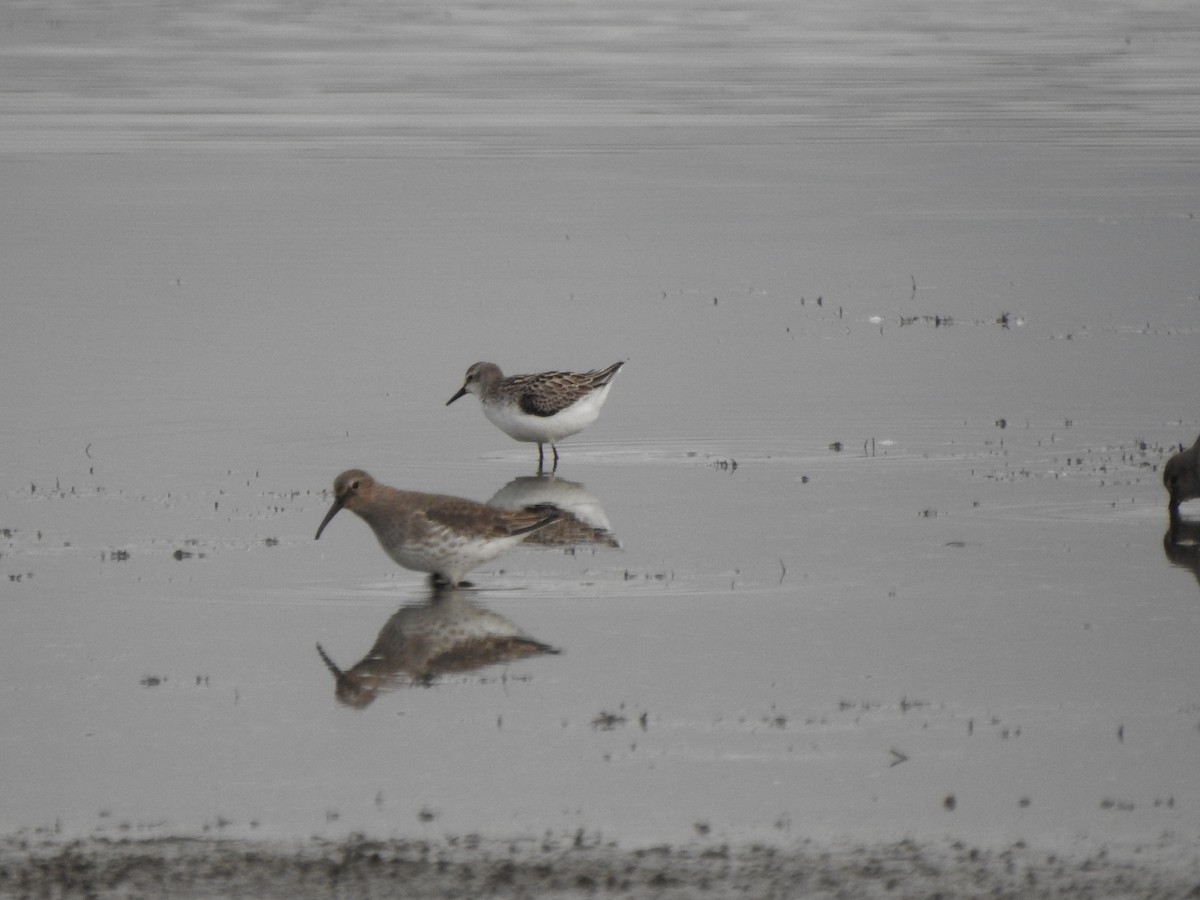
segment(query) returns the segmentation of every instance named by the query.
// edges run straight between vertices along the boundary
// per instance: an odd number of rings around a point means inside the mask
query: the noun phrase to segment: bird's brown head
[[[361,469],[352,469],[343,472],[335,479],[333,487],[334,499],[333,503],[317,530],[315,539],[319,539],[325,527],[342,508],[348,508],[354,510],[364,496],[368,494],[375,483],[370,475]]]

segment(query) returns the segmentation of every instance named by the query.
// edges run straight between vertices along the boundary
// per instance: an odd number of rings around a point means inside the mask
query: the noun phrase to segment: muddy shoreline
[[[907,898],[926,897],[1117,898],[1188,897],[1200,895],[1200,864],[1167,845],[1054,853],[1018,842],[1000,849],[981,849],[957,841],[821,844],[809,840],[787,847],[717,843],[629,849],[581,834],[574,837],[504,840],[468,836],[435,840],[372,840],[355,836],[339,841],[273,842],[171,838],[144,840],[83,839],[64,842],[10,837],[0,847],[0,897],[173,897],[255,896],[260,898],[359,897],[395,896],[400,888],[408,898],[495,897],[591,897],[664,898],[706,896]]]

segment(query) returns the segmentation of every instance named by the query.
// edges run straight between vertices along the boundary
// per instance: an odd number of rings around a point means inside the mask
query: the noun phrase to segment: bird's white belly
[[[554,443],[581,431],[596,420],[609,390],[609,384],[593,391],[576,403],[552,416],[545,417],[527,414],[515,405],[499,403],[483,403],[483,409],[485,414],[492,423],[516,440],[527,442]]]
[[[448,533],[442,537],[432,536],[428,539],[392,546],[381,544],[390,557],[402,567],[415,571],[434,573],[456,578],[479,565],[494,559],[524,539],[524,535],[509,536],[498,538],[473,538],[453,533]]]

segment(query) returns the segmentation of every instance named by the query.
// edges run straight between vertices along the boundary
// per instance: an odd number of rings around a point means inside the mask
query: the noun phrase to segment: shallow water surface
[[[791,4],[708,10],[690,30],[668,22],[621,47],[641,63],[686,64],[678,82],[649,69],[663,122],[644,122],[595,36],[628,28],[641,12],[603,3],[574,35],[593,58],[516,43],[506,11],[451,6],[470,23],[433,34],[423,92],[363,92],[367,58],[303,47],[327,25],[277,21],[279,81],[244,111],[236,37],[256,19],[222,4],[229,32],[172,23],[173,40],[197,51],[198,93],[118,65],[94,98],[69,81],[50,91],[36,65],[94,42],[140,45],[141,33],[95,34],[69,15],[56,41],[28,16],[6,33],[39,108],[2,127],[6,296],[0,351],[5,423],[0,444],[4,792],[0,830],[9,834],[298,838],[589,835],[626,844],[917,838],[1187,849],[1200,834],[1200,656],[1199,510],[1169,533],[1160,465],[1200,430],[1195,388],[1200,334],[1195,213],[1199,207],[1194,111],[1181,108],[1180,53],[1193,46],[1169,4],[1129,8],[1082,33],[1038,17],[1018,51],[1008,28],[974,11],[955,28],[929,3],[923,27],[892,27],[870,3],[854,14],[812,6],[806,42],[845,49],[877,37],[885,54],[830,52],[842,73],[865,66],[877,94],[822,80],[799,109],[768,102],[805,69],[782,38],[770,44],[793,68],[750,64]],[[361,521],[343,514],[313,543],[335,474],[358,465],[388,484],[508,505],[552,499],[580,515],[580,531],[519,549],[471,574],[474,587],[448,600],[388,560]],[[627,359],[598,422],[564,444],[556,477],[535,478],[536,450],[495,430],[469,398],[445,408],[470,362],[492,359],[510,372],[601,366]],[[466,633],[516,640],[491,658],[463,645],[441,658],[417,641]],[[349,82],[348,108],[364,116],[338,136],[330,98],[299,76]],[[708,44],[730,28],[751,36],[716,53],[735,75],[702,66]],[[395,128],[386,101],[428,104],[419,129]],[[1052,104],[1039,101],[1044,83],[1022,54],[1034,53],[1062,77]],[[482,98],[449,87],[489,83],[513,118],[493,118]],[[577,110],[562,120],[515,86],[529,83]],[[529,58],[570,69],[564,81],[519,75]],[[557,16],[526,3],[536,29],[559,35]],[[582,99],[599,83],[609,91],[607,114]],[[77,152],[40,153],[57,133]],[[901,54],[913,34],[933,56]],[[379,41],[417,39],[385,27]]]

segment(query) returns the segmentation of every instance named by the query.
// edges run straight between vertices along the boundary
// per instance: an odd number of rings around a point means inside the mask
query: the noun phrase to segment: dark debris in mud
[[[909,840],[875,845],[820,845],[808,840],[790,849],[758,844],[737,847],[721,843],[627,849],[596,839],[486,840],[473,836],[436,841],[376,840],[353,836],[342,841],[315,840],[298,844],[173,838],[137,841],[84,840],[39,844],[13,837],[0,844],[0,897],[186,898],[237,896],[296,899],[338,897],[474,898],[559,897],[690,898],[694,897],[913,898],[1163,898],[1200,897],[1200,860],[1164,861],[1156,848],[1144,848],[1119,856],[1100,848],[1078,856],[1036,850],[1019,842],[1006,848],[985,850],[956,843],[921,843]]]

